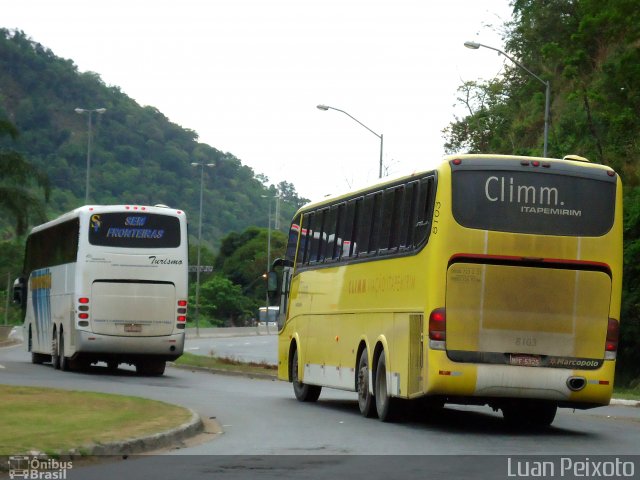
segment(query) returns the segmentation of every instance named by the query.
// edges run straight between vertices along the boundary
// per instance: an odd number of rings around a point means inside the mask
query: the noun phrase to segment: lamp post
[[[196,167],[201,167],[200,178],[200,191],[199,214],[198,241],[197,253],[196,286],[195,307],[196,309],[195,313],[196,319],[196,336],[199,337],[199,297],[200,281],[201,259],[201,246],[202,226],[203,202],[204,168],[205,166],[212,167],[216,164],[210,163],[198,162],[194,162],[190,165]]]
[[[268,279],[268,273],[271,268],[271,263],[270,259],[271,255],[271,221],[272,209],[271,211],[272,197],[265,195],[261,195],[262,198],[268,198],[269,207],[268,208],[268,226],[267,249],[267,268],[266,270]],[[267,288],[266,291],[265,303],[266,309],[266,329],[268,335],[269,333],[269,309],[270,305],[269,298],[269,292]]]
[[[379,171],[379,178],[382,178],[383,154],[383,134],[378,134],[348,113],[340,109],[325,105],[319,104],[321,105],[317,105],[317,108],[322,111],[333,110],[340,112],[346,115],[372,133],[380,139],[380,148]]]
[[[547,158],[548,144],[548,131],[549,121],[550,99],[550,82],[544,80],[532,72],[526,67],[503,51],[493,47],[479,43],[470,41],[464,42],[465,47],[472,49],[478,49],[481,47],[487,48],[495,51],[509,59],[517,66],[525,71],[544,85],[545,85],[545,97],[544,132],[544,139],[543,156]]]
[[[94,112],[98,114],[102,114],[106,112],[106,108],[91,109],[75,108],[75,112],[79,114],[88,113],[88,136],[87,149],[86,172],[85,201],[85,205],[89,203],[89,196],[90,174],[91,157],[92,137],[92,115]]]

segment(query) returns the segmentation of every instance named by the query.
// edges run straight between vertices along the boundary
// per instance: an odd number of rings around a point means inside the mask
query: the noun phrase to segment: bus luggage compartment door
[[[134,282],[98,281],[93,283],[90,306],[90,315],[94,334],[99,334],[125,336],[158,336],[171,334],[176,320],[176,295],[174,285],[169,283],[149,282],[140,283]]]
[[[555,268],[542,268],[520,265],[505,265],[466,263],[453,263],[448,269],[446,301],[446,349],[451,360],[485,363],[501,363],[530,366],[568,366],[577,364],[570,359],[603,359],[611,293],[611,277],[602,271]]]

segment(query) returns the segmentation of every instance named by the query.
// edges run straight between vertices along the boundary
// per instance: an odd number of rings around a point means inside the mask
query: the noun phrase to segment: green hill
[[[72,60],[57,57],[50,49],[33,41],[23,32],[0,29],[0,119],[7,119],[16,126],[20,134],[16,141],[9,138],[0,138],[0,148],[15,150],[48,175],[52,185],[51,198],[46,211],[50,218],[84,204],[87,154],[87,115],[75,113],[76,108],[106,108],[104,115],[93,114],[92,131],[90,203],[107,204],[164,204],[185,210],[189,216],[192,236],[197,234],[200,187],[200,169],[190,166],[192,162],[215,163],[215,168],[205,170],[205,186],[203,200],[203,242],[211,248],[217,247],[222,237],[232,231],[242,231],[250,225],[267,226],[268,197],[274,197],[279,190],[282,200],[280,204],[281,225],[286,226],[294,211],[305,200],[298,197],[293,185],[283,182],[277,186],[267,184],[268,180],[240,162],[233,154],[222,152],[213,147],[199,142],[197,133],[172,123],[157,108],[140,106],[117,87],[105,85],[98,74],[91,72],[79,72]],[[0,233],[4,239],[10,238],[12,224],[0,218]]]

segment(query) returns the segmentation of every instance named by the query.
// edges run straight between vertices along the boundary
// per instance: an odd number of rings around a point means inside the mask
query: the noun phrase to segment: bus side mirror
[[[19,277],[15,279],[13,286],[13,302],[21,306],[26,306],[26,282],[24,277]]]
[[[290,260],[283,258],[276,258],[273,262],[271,268],[273,270],[274,270],[278,267],[292,267],[294,263]]]

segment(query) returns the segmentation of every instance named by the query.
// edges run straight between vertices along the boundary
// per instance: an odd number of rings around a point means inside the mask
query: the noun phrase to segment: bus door
[[[278,329],[281,330],[286,322],[290,290],[291,280],[293,272],[293,267],[289,261],[285,259],[278,258],[273,262],[272,269],[268,274],[267,283],[267,287],[270,298],[276,301],[279,311],[277,319]],[[281,276],[274,270],[279,267],[283,268]],[[267,322],[270,316],[267,313]]]

